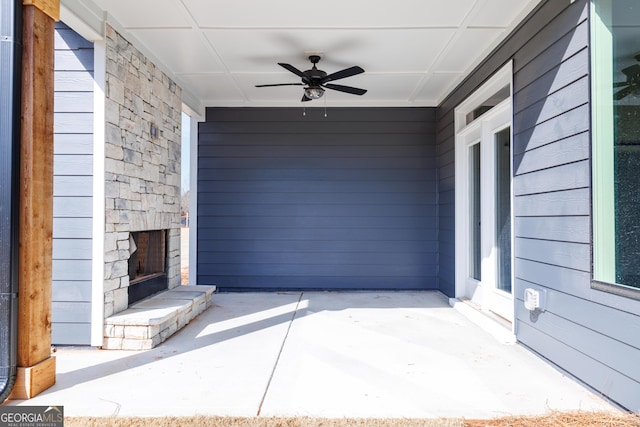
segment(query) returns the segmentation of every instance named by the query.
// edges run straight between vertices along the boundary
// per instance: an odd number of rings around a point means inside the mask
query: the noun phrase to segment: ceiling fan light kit
[[[305,96],[311,100],[317,99],[321,98],[324,94],[324,89],[321,87],[308,87],[306,88],[305,89]]]
[[[291,65],[286,63],[277,63],[282,67],[301,78],[301,83],[285,83],[256,85],[256,87],[295,86],[304,86],[304,92],[301,101],[304,102],[321,98],[324,94],[325,88],[355,95],[364,95],[367,91],[363,89],[347,86],[329,83],[329,82],[353,76],[359,74],[364,73],[364,69],[358,66],[354,66],[346,69],[329,74],[322,70],[318,69],[316,64],[320,61],[321,57],[318,55],[310,55],[309,60],[312,64],[312,68],[303,72]]]

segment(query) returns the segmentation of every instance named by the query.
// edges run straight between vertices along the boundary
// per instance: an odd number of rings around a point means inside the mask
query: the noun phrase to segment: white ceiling
[[[326,0],[321,3],[281,0],[62,0],[62,20],[88,38],[97,38],[101,32],[102,22],[106,20],[165,70],[183,88],[185,102],[197,112],[208,106],[299,106],[302,93],[300,86],[255,88],[255,84],[296,83],[301,79],[279,66],[277,62],[288,63],[303,71],[309,68],[308,53],[320,52],[322,57],[318,67],[330,73],[355,65],[363,67],[366,73],[340,80],[336,83],[368,89],[366,95],[358,96],[326,90],[326,106],[435,106],[477,65],[540,0],[345,0]],[[325,105],[322,99],[304,104],[309,107]]]

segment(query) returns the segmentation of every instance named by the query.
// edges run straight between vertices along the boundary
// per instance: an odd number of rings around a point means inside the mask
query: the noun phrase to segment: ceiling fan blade
[[[631,85],[619,91],[614,94],[614,99],[616,100],[620,100],[632,93],[636,88],[635,87]]]
[[[630,84],[629,82],[614,82],[614,87],[619,87],[626,86]]]
[[[303,83],[283,83],[279,84],[269,84],[255,85],[255,87],[267,87],[286,86],[303,86]]]
[[[308,78],[307,77],[304,73],[293,66],[289,64],[285,63],[278,63],[280,66],[295,74],[304,79]]]
[[[345,78],[348,77],[359,74],[364,73],[364,69],[358,66],[355,66],[330,74],[324,77],[321,81],[322,84],[327,82]]]
[[[328,83],[328,84],[323,85],[324,87],[338,91],[356,95],[362,95],[364,94],[368,91],[363,89],[353,87]]]

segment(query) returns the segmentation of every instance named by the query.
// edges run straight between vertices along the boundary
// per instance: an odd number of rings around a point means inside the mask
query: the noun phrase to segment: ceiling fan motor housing
[[[318,55],[310,55],[309,58],[310,61],[313,65],[312,69],[304,71],[304,74],[308,77],[307,79],[303,78],[302,81],[310,86],[315,87],[320,87],[321,80],[328,75],[325,71],[317,69],[316,64],[320,61],[321,57]]]

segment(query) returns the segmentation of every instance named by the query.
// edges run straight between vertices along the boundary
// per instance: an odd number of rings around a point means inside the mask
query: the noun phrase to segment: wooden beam
[[[56,22],[60,20],[60,0],[23,0],[23,6],[27,6],[29,5],[35,7],[47,15]]]
[[[51,312],[52,276],[53,191],[53,145],[54,21],[49,15],[33,5],[25,5],[23,9],[23,36],[22,109],[20,185],[19,244],[18,353],[17,357],[19,376],[23,381],[16,385],[12,398],[29,398],[55,383],[55,362],[51,362]]]

